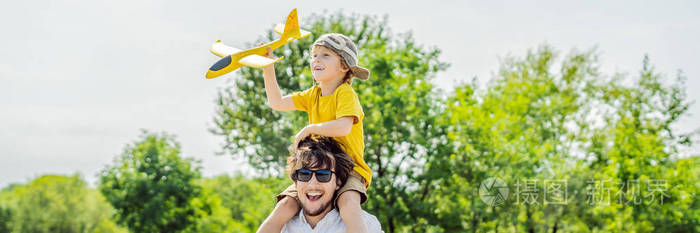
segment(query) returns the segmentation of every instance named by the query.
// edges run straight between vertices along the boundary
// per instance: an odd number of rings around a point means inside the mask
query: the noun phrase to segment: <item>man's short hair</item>
[[[335,140],[329,137],[325,137],[310,135],[300,141],[298,146],[287,159],[287,165],[286,169],[291,178],[295,181],[297,180],[295,172],[296,170],[304,168],[316,168],[327,167],[334,170],[337,178],[341,183],[340,187],[347,181],[354,164],[352,158],[342,150],[341,144]]]

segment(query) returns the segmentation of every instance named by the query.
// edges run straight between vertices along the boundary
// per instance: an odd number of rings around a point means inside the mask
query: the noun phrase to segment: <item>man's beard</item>
[[[310,212],[305,206],[301,206],[303,207],[304,215],[307,216],[317,216],[324,212],[325,210],[329,208],[332,202],[332,200],[330,200],[327,202],[322,204],[320,208],[317,210],[313,212]]]

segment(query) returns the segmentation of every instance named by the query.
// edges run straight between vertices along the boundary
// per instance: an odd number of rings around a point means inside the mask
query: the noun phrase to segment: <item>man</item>
[[[352,159],[341,148],[335,140],[325,137],[309,136],[300,142],[293,155],[288,158],[287,165],[287,170],[296,186],[301,209],[299,214],[295,216],[283,226],[282,233],[300,233],[304,232],[325,233],[346,233],[346,226],[340,216],[339,212],[335,206],[336,192],[347,180],[353,168]],[[362,217],[370,233],[378,233],[382,232],[380,224],[376,217],[362,210]]]

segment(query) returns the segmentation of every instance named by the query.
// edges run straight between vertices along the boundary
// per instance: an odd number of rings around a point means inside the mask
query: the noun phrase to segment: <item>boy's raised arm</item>
[[[263,72],[265,88],[268,101],[268,106],[275,110],[280,111],[289,111],[297,109],[293,102],[293,99],[291,95],[289,95],[282,97],[281,92],[276,80],[276,75],[274,69],[274,65],[270,65],[270,66],[263,68]],[[272,50],[268,47],[267,57],[272,57]]]

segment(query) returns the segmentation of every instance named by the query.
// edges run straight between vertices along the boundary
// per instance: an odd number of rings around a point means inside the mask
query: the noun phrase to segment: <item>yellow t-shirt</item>
[[[344,151],[354,159],[354,170],[366,180],[365,184],[367,188],[371,182],[372,174],[370,169],[363,159],[364,151],[363,126],[362,122],[364,115],[358,96],[348,83],[342,83],[331,95],[325,96],[321,96],[321,88],[317,86],[312,87],[302,92],[296,92],[292,94],[294,104],[298,110],[307,111],[309,118],[309,124],[315,124],[335,120],[345,116],[354,116],[355,120],[349,134],[342,137],[334,137],[334,139],[344,145]]]

